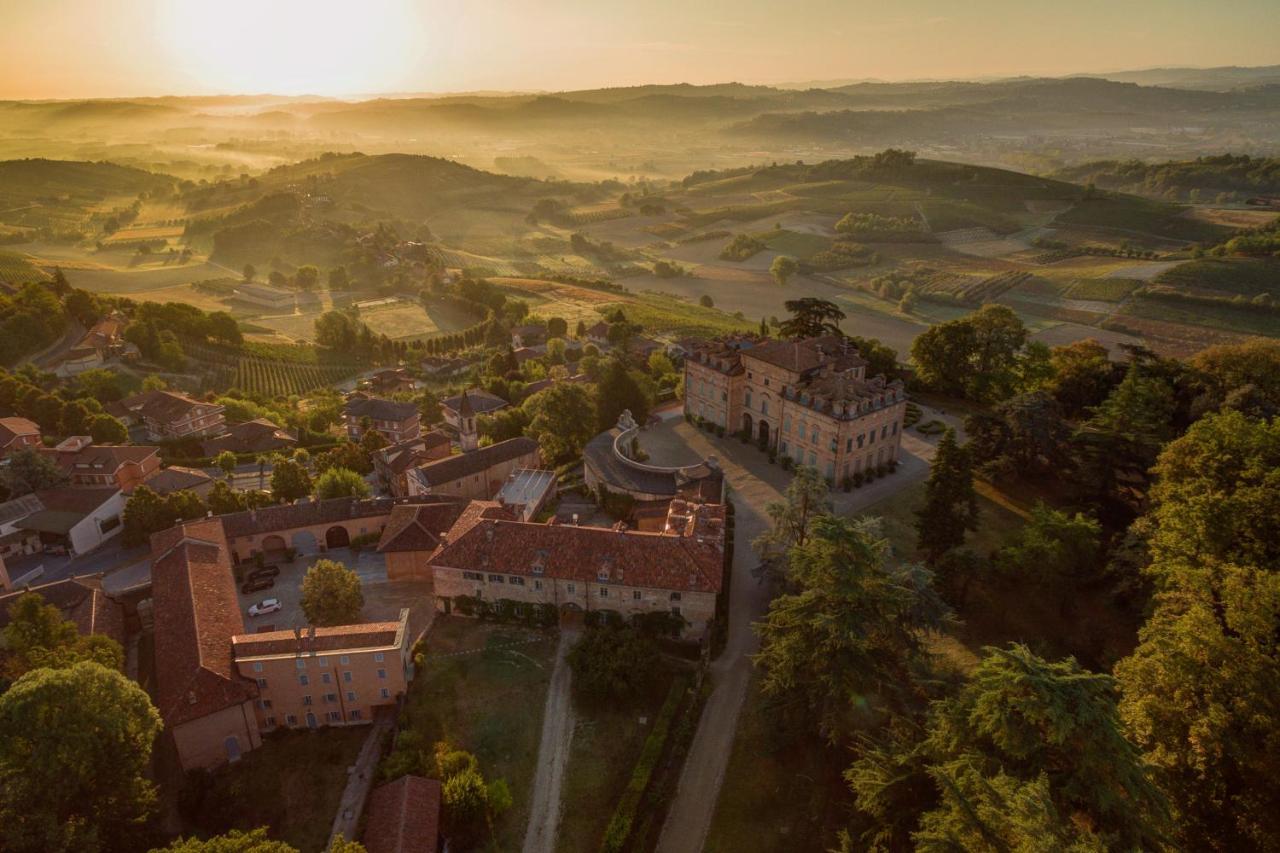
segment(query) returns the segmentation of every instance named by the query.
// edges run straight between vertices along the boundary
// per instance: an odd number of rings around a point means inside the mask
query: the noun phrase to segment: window
[[[898,424],[895,420],[892,425],[891,434],[897,435],[898,430]]]
[[[302,686],[309,686],[309,680],[307,675],[304,674],[299,676],[299,684]]]
[[[257,678],[257,684],[260,689],[264,689],[267,688],[267,678]]]
[[[509,578],[509,584],[516,586],[525,586],[525,578],[517,576],[513,576]]]
[[[788,456],[788,444],[786,441],[782,441],[780,447],[781,454],[784,456]]]
[[[262,662],[255,662],[253,665],[253,672],[262,672],[264,668]]]
[[[297,669],[306,669],[306,661],[302,658],[297,658],[295,664]]]
[[[681,593],[674,591],[670,593],[670,601],[681,601]]]
[[[463,578],[467,580],[478,581],[484,581],[484,576],[480,573],[467,571],[463,571]]]
[[[566,589],[567,593],[571,594],[575,594],[575,584],[571,583],[566,585]]]
[[[826,468],[826,477],[833,480],[835,471],[833,462],[828,462]]]
[[[599,590],[599,597],[603,598],[607,598],[609,593],[608,588],[602,586]]]
[[[838,442],[837,438],[833,436],[829,442],[829,450],[833,453],[837,451],[838,447]]]
[[[808,463],[810,467],[814,467],[817,463],[816,454],[814,451],[809,451],[808,456]]]
[[[602,569],[598,571],[597,575],[598,581],[605,582],[609,580],[609,573],[608,569]]]
[[[380,693],[380,697],[383,699],[389,699],[390,697],[389,688],[381,688]]]
[[[672,615],[677,616],[681,615],[680,607],[676,606],[672,606],[671,611]]]
[[[328,661],[327,657],[318,657],[318,665],[322,668],[326,668],[328,665]]]
[[[874,428],[868,432],[868,445],[874,444],[876,439],[876,432]]]
[[[356,693],[353,691],[347,691],[346,696],[347,700],[351,702],[356,702]]]
[[[386,670],[383,668],[379,668],[377,671],[377,675],[379,679],[387,679]]]
[[[303,706],[309,706],[313,704],[311,695],[305,695],[303,698]]]
[[[882,425],[881,436],[882,439],[886,438],[888,434],[888,426],[887,424],[883,426]]]
[[[356,709],[349,712],[349,720],[354,721],[361,719],[361,710]]]
[[[846,452],[851,452],[853,448],[853,438],[849,437],[846,442]]]
[[[325,685],[331,683],[332,679],[330,673],[322,673],[322,681]]]
[[[340,658],[340,664],[345,666],[350,664],[350,659],[348,655],[341,655]]]
[[[261,699],[261,706],[264,710],[268,710],[272,708],[272,701],[269,699]]]
[[[861,449],[864,445],[864,434],[857,435],[857,447]]]
[[[374,662],[383,662],[385,658],[385,654],[381,652],[374,653]]]
[[[287,725],[292,726],[297,725],[297,719],[295,715],[291,714],[286,715],[286,721]]]
[[[768,415],[768,400],[761,400],[761,415]]]
[[[752,396],[750,391],[747,391],[745,395],[745,407],[749,410],[752,406]]]
[[[642,594],[640,590],[634,590],[632,594],[633,600],[641,600]]]
[[[344,683],[351,683],[353,679],[352,678],[352,671],[343,671],[343,679]]]
[[[341,713],[336,711],[331,711],[326,713],[326,717],[327,721],[332,722],[341,722]]]
[[[810,439],[811,443],[816,444],[819,442],[820,434],[816,425],[811,428],[811,437]]]
[[[492,583],[505,583],[505,578],[502,574],[489,573],[488,576],[488,581]]]
[[[265,722],[268,727],[275,727],[277,724],[276,717],[272,716],[268,716],[265,718]]]
[[[534,583],[534,590],[542,590],[542,581],[535,578]]]

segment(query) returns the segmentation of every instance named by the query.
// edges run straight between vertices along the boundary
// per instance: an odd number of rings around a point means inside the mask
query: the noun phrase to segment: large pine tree
[[[963,544],[966,530],[975,530],[979,512],[973,484],[972,463],[967,448],[958,445],[954,429],[948,429],[939,443],[926,488],[925,506],[917,513],[918,546],[930,562],[936,561],[948,551]]]

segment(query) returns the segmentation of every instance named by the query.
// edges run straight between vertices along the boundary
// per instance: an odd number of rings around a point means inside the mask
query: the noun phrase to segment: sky
[[[990,76],[1051,75],[1157,67],[1280,64],[1280,11],[1275,0],[816,0],[419,0],[0,0],[0,98],[72,98],[249,93],[346,96],[386,93],[504,90],[557,90],[652,83],[770,83],[841,79],[971,79]]]

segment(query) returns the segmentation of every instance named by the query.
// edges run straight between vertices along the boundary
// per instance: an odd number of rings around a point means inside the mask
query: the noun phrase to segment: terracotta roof
[[[144,484],[159,494],[164,495],[183,490],[195,489],[211,483],[213,479],[209,474],[201,470],[180,466],[171,466],[164,469],[156,471],[144,481]]]
[[[154,607],[157,708],[169,729],[257,697],[257,685],[239,675],[233,662],[231,638],[244,630],[226,538],[219,519],[202,519],[177,526],[152,535],[152,596]]]
[[[123,645],[125,640],[124,614],[122,605],[102,590],[101,575],[87,575],[27,587],[0,596],[0,628],[7,626],[10,620],[9,608],[19,598],[28,592],[40,594],[46,604],[56,606],[67,619],[75,623],[78,630],[82,635],[97,634],[112,638]]]
[[[448,499],[437,496],[416,496],[409,498],[377,498],[361,499],[346,497],[297,504],[271,506],[219,516],[228,539],[354,519],[390,515],[393,507],[399,504],[433,503]]]
[[[38,491],[37,495],[45,509],[51,511],[77,513],[85,516],[97,509],[114,496],[120,493],[120,488],[110,487],[99,488],[65,487]]]
[[[369,796],[362,842],[369,853],[436,853],[439,842],[439,817],[441,801],[441,785],[439,781],[419,776],[408,775],[375,788]]]
[[[718,593],[722,585],[724,513],[723,506],[689,507],[689,516],[669,516],[668,532],[652,533],[570,525],[540,524],[463,515],[429,561],[436,566],[473,571],[542,576],[586,582],[604,581],[638,587]]]
[[[803,373],[814,369],[827,362],[838,362],[841,369],[857,366],[864,366],[868,363],[857,354],[856,350],[843,339],[833,335],[829,335],[799,340],[771,340],[740,350],[743,358],[754,359],[798,373]]]
[[[16,437],[33,435],[37,436],[41,434],[39,426],[34,422],[26,418],[20,417],[6,417],[0,419],[0,447],[8,446]]]
[[[354,394],[344,405],[344,414],[357,420],[366,416],[374,420],[400,422],[408,420],[418,415],[417,405],[411,402],[402,402]]]
[[[131,414],[135,414],[147,419],[162,423],[171,423],[184,420],[190,417],[191,410],[197,406],[207,407],[212,411],[222,411],[222,407],[211,403],[206,403],[176,392],[164,390],[152,390],[121,400],[118,406]]]
[[[204,443],[205,455],[212,456],[227,449],[237,453],[246,453],[273,450],[296,444],[296,438],[288,432],[269,420],[265,419],[256,419],[227,427],[226,433]]]
[[[237,660],[256,657],[306,654],[357,649],[396,647],[403,641],[403,622],[380,622],[304,629],[275,631],[251,634],[238,634],[230,638],[233,657]]]
[[[482,389],[468,389],[462,394],[447,398],[441,401],[441,407],[465,415],[464,408],[469,406],[474,414],[484,414],[501,409],[508,405],[506,400]]]
[[[465,501],[442,501],[430,504],[407,504],[393,507],[378,546],[378,551],[430,551],[439,544],[439,536],[453,526],[468,505]]]
[[[432,429],[416,438],[389,445],[375,452],[375,460],[393,474],[397,475],[419,464],[425,463],[438,455],[430,452],[451,443],[450,437],[442,431]]]
[[[55,462],[66,471],[92,473],[114,473],[122,466],[129,463],[140,464],[158,454],[159,448],[152,446],[125,446],[91,444],[77,451],[58,451],[51,454]]]
[[[531,438],[522,436],[428,463],[417,468],[418,476],[429,485],[439,485],[484,472],[494,466],[538,451],[539,445]]]

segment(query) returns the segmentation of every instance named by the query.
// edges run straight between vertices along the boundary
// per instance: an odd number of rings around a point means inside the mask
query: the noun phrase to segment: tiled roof
[[[828,335],[801,340],[778,340],[766,341],[741,352],[742,358],[755,359],[794,372],[803,373],[814,369],[827,362],[838,362],[840,369],[867,365],[866,361],[858,355],[857,350],[840,337]]]
[[[103,591],[100,575],[86,575],[29,587],[0,596],[0,630],[10,622],[9,607],[20,597],[28,592],[40,594],[46,604],[57,607],[67,619],[75,623],[81,635],[98,634],[112,638],[123,645],[125,641],[124,615],[122,605]]]
[[[346,403],[344,407],[344,413],[348,416],[357,420],[364,417],[368,417],[374,420],[398,422],[406,421],[418,415],[418,410],[416,404],[409,402],[400,402],[379,398],[360,395],[353,395]]]
[[[256,685],[239,675],[233,663],[231,638],[244,630],[226,538],[219,519],[207,519],[186,523],[152,535],[152,596],[154,607],[157,708],[169,729],[256,697]]]
[[[92,444],[78,451],[72,452],[58,452],[52,456],[54,461],[65,470],[71,472],[114,473],[123,465],[128,463],[139,464],[158,454],[159,448],[152,446],[120,446]]]
[[[230,638],[233,656],[236,660],[257,657],[306,654],[359,649],[394,647],[403,639],[400,635],[403,622],[380,622],[294,630],[284,630],[252,634],[238,634]]]
[[[443,446],[447,447],[451,442],[450,436],[441,431],[432,429],[418,437],[387,446],[376,452],[376,460],[391,473],[397,475],[438,455],[438,449]],[[431,453],[437,451],[436,455]]]
[[[586,331],[587,337],[606,338],[610,327],[608,323],[601,321],[589,327]]]
[[[436,486],[487,471],[493,466],[516,459],[528,454],[537,452],[540,446],[531,438],[522,436],[428,463],[416,469],[427,484]]]
[[[439,781],[419,776],[407,775],[392,782],[379,786],[371,792],[366,810],[365,827],[362,841],[368,853],[436,853],[438,848],[439,818],[441,799],[441,785]]]
[[[115,487],[89,488],[75,487],[62,487],[36,492],[38,497],[46,510],[75,513],[86,515],[97,509],[121,491]]]
[[[213,479],[210,475],[201,470],[179,466],[172,466],[155,472],[145,480],[144,484],[160,495],[166,495],[178,491],[195,489],[211,483]]]
[[[165,390],[152,390],[121,400],[119,406],[128,412],[161,423],[171,423],[184,420],[190,417],[191,410],[197,406],[206,406],[212,411],[221,411],[223,407],[210,403],[205,403],[179,393]]]
[[[38,425],[29,419],[20,417],[6,417],[0,419],[0,447],[6,446],[19,436],[40,435],[40,429]]]
[[[718,592],[722,585],[724,513],[723,506],[702,506],[690,511],[693,516],[668,533],[651,533],[572,525],[538,524],[498,519],[477,519],[466,513],[447,535],[445,543],[430,557],[433,565],[455,569],[557,578],[585,582],[611,582],[630,586],[681,591]]]
[[[462,412],[465,396],[465,405],[469,405],[473,412],[477,414],[484,414],[501,409],[508,405],[506,400],[482,389],[469,389],[462,394],[447,398],[441,401],[441,407],[456,412]]]
[[[466,501],[458,500],[423,504],[406,504],[394,507],[389,517],[378,546],[378,551],[413,551],[432,550],[438,545],[440,535],[451,528],[467,506]]]
[[[404,499],[382,498],[359,499],[352,496],[304,503],[271,506],[227,514],[219,517],[229,539],[308,526],[390,514],[392,507],[401,502],[425,502],[437,500],[434,496]]]
[[[246,453],[273,450],[296,444],[296,438],[268,419],[256,419],[227,427],[225,434],[204,443],[204,451],[206,455],[213,456],[222,451],[229,450],[238,453]]]

